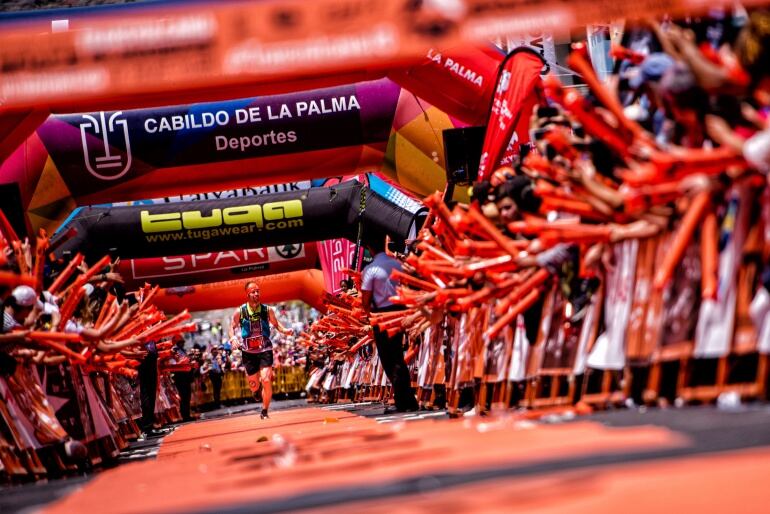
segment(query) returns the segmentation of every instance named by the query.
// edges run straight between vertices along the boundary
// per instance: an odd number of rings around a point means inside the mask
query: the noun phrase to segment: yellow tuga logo
[[[142,229],[144,233],[151,233],[214,228],[229,225],[239,225],[252,224],[261,230],[265,225],[269,229],[289,228],[303,225],[295,223],[283,221],[303,217],[303,211],[301,199],[267,203],[261,206],[257,204],[230,207],[222,209],[213,209],[209,215],[205,215],[200,211],[186,211],[156,214],[152,214],[146,210],[140,212]]]

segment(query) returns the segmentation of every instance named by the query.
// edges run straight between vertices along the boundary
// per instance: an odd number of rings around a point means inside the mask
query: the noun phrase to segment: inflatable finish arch
[[[262,277],[164,289],[154,298],[154,303],[162,310],[169,313],[180,312],[185,309],[192,311],[199,311],[234,307],[245,301],[244,287],[247,282],[254,281],[260,285],[261,299],[264,303],[274,303],[293,300],[301,300],[318,310],[325,311],[323,300],[325,296],[323,278],[321,270],[310,269],[277,274]]]
[[[484,122],[502,53],[494,47],[479,47],[452,53],[431,52],[422,65],[392,72],[393,78],[408,85],[409,91],[386,79],[296,93],[211,103],[128,111],[113,111],[51,116],[0,165],[0,183],[17,183],[33,230],[43,227],[52,232],[76,206],[228,189],[381,170],[417,195],[425,195],[442,188],[445,180],[442,134],[443,129]]]

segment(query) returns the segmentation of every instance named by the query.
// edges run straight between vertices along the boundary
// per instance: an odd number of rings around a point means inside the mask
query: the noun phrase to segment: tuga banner
[[[165,287],[170,287],[223,281],[314,268],[318,260],[318,254],[315,243],[289,243],[273,247],[256,248],[137,259],[120,260],[119,271],[126,281],[129,289],[147,282]]]
[[[82,252],[88,257],[108,254],[125,258],[145,258],[198,253],[203,246],[210,252],[309,242],[340,237],[355,240],[358,233],[358,221],[362,192],[366,203],[363,219],[364,237],[382,239],[387,235],[399,239],[405,239],[415,232],[418,215],[396,205],[355,181],[329,187],[313,188],[307,190],[228,199],[123,207],[86,207],[72,218],[53,240],[51,245],[56,246],[61,238],[67,238],[72,227],[77,235],[61,243],[55,254]]]
[[[513,50],[506,58],[501,68],[490,111],[478,172],[478,181],[486,180],[500,164],[509,164],[513,155],[518,154],[519,145],[528,141],[528,126],[533,107],[538,101],[537,92],[541,82],[540,74],[545,62],[539,54],[528,48],[521,47]]]

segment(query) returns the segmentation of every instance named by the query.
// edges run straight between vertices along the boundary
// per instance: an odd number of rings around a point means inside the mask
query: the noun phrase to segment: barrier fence
[[[272,383],[274,395],[290,395],[299,394],[304,391],[307,380],[307,374],[302,366],[275,366],[273,370],[274,376]],[[246,372],[238,370],[226,371],[222,376],[222,383],[220,401],[224,403],[235,403],[249,401],[254,397],[248,386]],[[214,404],[213,386],[209,376],[198,376],[193,383],[191,406],[200,407]]]

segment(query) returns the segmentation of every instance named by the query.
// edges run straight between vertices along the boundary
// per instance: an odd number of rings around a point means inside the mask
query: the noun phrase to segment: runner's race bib
[[[267,346],[265,340],[262,336],[251,336],[244,339],[244,343],[247,351],[256,352],[260,352],[266,350]]]

